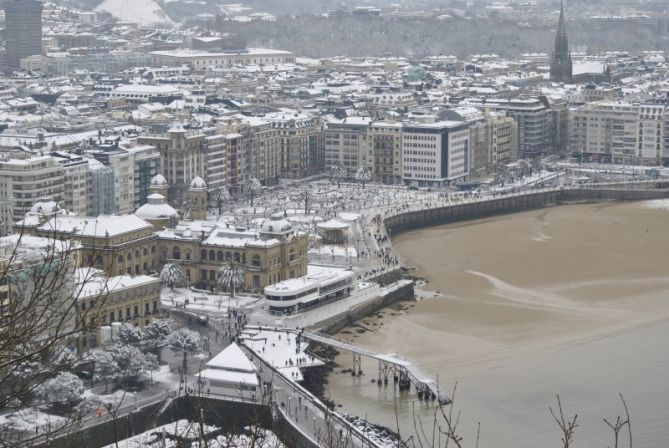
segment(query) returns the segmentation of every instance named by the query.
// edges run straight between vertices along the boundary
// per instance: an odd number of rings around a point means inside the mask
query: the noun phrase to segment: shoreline
[[[664,234],[667,213],[631,202],[598,202],[502,215],[502,219],[479,219],[463,225],[454,224],[417,230],[424,237],[417,241],[413,232],[404,233],[395,240],[406,262],[416,261],[415,277],[424,277],[428,283],[419,287],[428,294],[439,290],[440,297],[421,300],[407,315],[393,316],[383,312],[385,326],[372,326],[373,332],[359,335],[352,341],[383,350],[395,350],[442,374],[442,385],[461,382],[459,405],[466,407],[469,415],[481,415],[489,429],[505,431],[500,419],[490,417],[501,397],[518,394],[529,399],[517,379],[526,377],[528,389],[534,391],[529,402],[539,406],[532,414],[542,434],[554,429],[543,413],[557,392],[583,408],[584,420],[584,438],[602,444],[597,425],[606,414],[617,410],[617,391],[623,392],[635,406],[634,412],[649,425],[655,420],[650,414],[658,411],[644,383],[653,384],[657,377],[646,379],[654,370],[643,369],[651,358],[664,375],[669,371],[661,351],[649,353],[659,343],[654,334],[667,332],[669,311],[665,293],[669,285],[663,270],[662,252],[668,244]],[[331,395],[347,409],[360,410],[360,398],[383,400],[383,392],[333,373],[328,386]],[[506,228],[512,241],[507,243],[514,251],[522,240],[532,259],[518,266],[514,275],[513,263],[501,263],[489,249],[494,226]],[[544,278],[530,273],[552,265],[533,252],[552,250],[571,259],[570,263],[548,271],[548,284],[542,285]],[[460,296],[424,270],[424,266],[447,270],[450,284],[482,292],[474,298]],[[370,419],[387,423],[383,413],[392,411],[383,401],[370,404]],[[470,256],[463,256],[467,242],[472,242],[485,266],[470,267]],[[596,376],[597,369],[575,370],[579,364],[611,365],[602,379]],[[489,328],[494,345],[482,345],[478,330],[472,327]],[[462,314],[478,308],[478,319],[453,326]],[[563,248],[567,230],[578,232],[573,235],[586,240]],[[559,361],[570,360],[563,372],[543,370]],[[577,272],[588,266],[584,273],[595,277],[571,279],[570,272]],[[526,322],[517,331],[514,315],[520,315]],[[602,241],[616,242],[593,255]],[[452,310],[446,315],[435,314],[439,305]],[[666,431],[649,431],[648,439],[653,440]],[[584,385],[591,385],[593,390],[575,395]],[[434,239],[439,231],[448,248]],[[535,369],[544,374],[547,379],[532,377]],[[488,268],[499,264],[504,269],[496,273]],[[511,339],[495,339],[510,330]],[[602,396],[601,382],[611,391]],[[548,383],[538,391],[533,383]],[[424,326],[438,317],[444,321]],[[435,356],[423,346],[434,346]],[[403,418],[407,418],[407,410],[402,407]],[[535,238],[543,230],[545,238]],[[627,360],[622,364],[615,363],[619,359]],[[438,341],[448,342],[440,348]],[[488,273],[488,278],[475,273]],[[517,423],[505,421],[511,427]]]

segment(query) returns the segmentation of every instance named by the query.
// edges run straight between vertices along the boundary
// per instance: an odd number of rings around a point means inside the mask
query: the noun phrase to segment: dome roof
[[[283,218],[279,219],[273,216],[273,218],[264,222],[261,226],[260,232],[267,234],[281,234],[289,232],[293,230],[293,227],[291,223]]]
[[[190,185],[190,189],[193,190],[202,190],[207,188],[207,184],[206,183],[201,177],[197,176],[191,181]]]
[[[161,174],[157,174],[151,179],[150,184],[152,186],[167,186],[167,181],[165,177]]]
[[[167,219],[177,217],[177,211],[166,202],[165,197],[159,194],[153,194],[147,197],[148,202],[139,208],[134,214],[146,220]]]
[[[61,210],[57,203],[50,198],[42,198],[32,206],[30,212],[31,214],[46,215],[53,214]]]

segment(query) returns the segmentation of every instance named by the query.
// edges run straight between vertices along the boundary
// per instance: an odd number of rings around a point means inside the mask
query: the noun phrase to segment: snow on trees
[[[142,330],[134,326],[127,323],[123,323],[120,327],[117,334],[114,335],[114,339],[119,342],[123,344],[128,345],[139,346],[144,336]]]
[[[199,333],[186,328],[182,328],[170,334],[167,339],[168,344],[176,349],[186,352],[194,352],[198,350],[200,339]]]
[[[162,284],[169,286],[172,290],[177,285],[184,282],[185,278],[181,265],[177,262],[172,262],[166,264],[162,269],[160,273],[160,279]]]
[[[337,187],[339,190],[340,186],[341,180],[345,179],[348,174],[348,173],[345,167],[341,165],[335,165],[337,166],[333,167],[330,173],[330,178],[337,182]]]
[[[111,353],[108,352],[103,349],[93,349],[90,354],[90,358],[94,365],[93,377],[95,381],[103,381],[105,384],[105,392],[108,392],[108,384],[114,380],[118,366]]]
[[[220,187],[211,192],[210,201],[211,206],[217,208],[218,212],[218,215],[221,215],[223,208],[225,204],[230,202],[231,198],[229,191],[224,187]]]
[[[129,345],[125,345],[116,343],[106,347],[107,352],[110,353],[117,366],[116,373],[113,380],[122,385],[129,385],[137,382],[142,373],[148,372],[148,368],[145,355],[136,347]]]
[[[61,372],[59,375],[46,381],[43,385],[39,386],[37,392],[45,404],[64,410],[68,410],[81,400],[84,392],[84,386],[82,380],[75,375],[68,372]]]
[[[182,373],[187,372],[187,353],[197,351],[200,343],[200,334],[186,328],[182,328],[168,335],[167,343],[174,348],[183,352],[183,358]]]
[[[356,180],[362,184],[362,186],[363,190],[365,188],[365,184],[370,181],[372,177],[371,172],[368,168],[362,167],[357,170],[356,175]]]
[[[259,180],[255,178],[249,178],[246,182],[244,188],[246,192],[250,195],[251,203],[252,208],[254,204],[254,199],[257,194],[262,190],[262,186]]]
[[[245,269],[240,263],[230,260],[223,265],[217,272],[217,282],[220,287],[230,292],[231,298],[234,298],[235,291],[236,289],[244,286],[245,282]]]
[[[143,332],[143,337],[141,342],[141,346],[146,349],[154,349],[166,343],[167,338],[171,331],[171,324],[166,320],[153,320],[150,324],[145,326]]]
[[[52,365],[56,370],[65,371],[70,370],[74,367],[78,360],[78,358],[74,350],[67,347],[60,347],[54,355]]]

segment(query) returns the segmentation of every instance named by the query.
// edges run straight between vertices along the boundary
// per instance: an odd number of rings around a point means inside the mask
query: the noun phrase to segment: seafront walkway
[[[334,446],[344,448],[382,448],[389,445],[378,440],[374,433],[365,430],[361,430],[335,411],[331,410],[316,397],[300,385],[282,374],[280,370],[271,365],[254,351],[244,347],[246,352],[250,355],[253,363],[257,366],[262,383],[271,387],[271,393],[267,393],[264,400],[266,404],[270,405],[275,417],[282,419],[315,447],[328,446]]]
[[[398,382],[400,387],[407,388],[409,384],[413,384],[420,399],[437,399],[440,404],[450,404],[450,399],[440,388],[438,382],[412,362],[402,358],[396,354],[383,354],[338,339],[326,334],[314,331],[305,331],[301,333],[301,337],[316,343],[352,353],[353,359],[352,375],[360,374],[362,369],[361,358],[365,357],[378,361],[379,368],[378,375],[378,383],[388,384],[391,374],[393,382]]]

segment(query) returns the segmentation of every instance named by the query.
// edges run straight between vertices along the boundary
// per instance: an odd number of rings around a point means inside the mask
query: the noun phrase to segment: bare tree
[[[549,410],[553,418],[559,427],[562,433],[562,442],[563,448],[569,448],[573,442],[575,429],[578,427],[577,420],[578,415],[576,414],[570,419],[566,419],[562,406],[560,396],[556,395],[558,407],[558,413],[556,414],[550,406]]]

